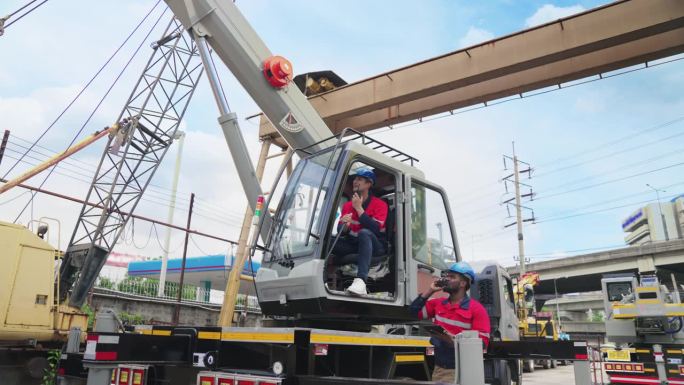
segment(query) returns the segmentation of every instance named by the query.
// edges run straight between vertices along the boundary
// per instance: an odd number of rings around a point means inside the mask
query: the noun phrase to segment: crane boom
[[[315,152],[328,146],[321,142],[334,135],[303,94],[295,86],[273,87],[264,77],[264,63],[273,55],[232,1],[203,0],[166,0],[167,4],[186,29],[191,30],[197,37],[204,37],[211,47],[231,71],[283,137],[291,148],[296,149],[308,147]]]

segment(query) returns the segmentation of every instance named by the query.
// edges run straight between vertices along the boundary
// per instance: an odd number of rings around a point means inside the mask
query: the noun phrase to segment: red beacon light
[[[281,56],[271,56],[264,61],[263,66],[263,72],[265,77],[269,84],[276,88],[281,88],[287,85],[292,79],[292,65],[288,60]]]

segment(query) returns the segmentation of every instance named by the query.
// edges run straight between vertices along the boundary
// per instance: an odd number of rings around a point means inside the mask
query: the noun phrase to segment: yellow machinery
[[[539,282],[540,278],[538,273],[532,272],[524,273],[515,286],[515,299],[519,324],[519,331],[521,339],[541,339],[559,341],[559,336],[557,328],[552,316],[539,317],[535,310],[535,305],[534,288]],[[539,360],[525,360],[523,363],[523,369],[528,372],[533,372],[536,364],[538,364],[544,368],[555,368],[556,364],[555,360],[545,359]]]
[[[36,378],[40,379],[47,364],[46,358],[48,349],[59,349],[66,340],[69,329],[78,327],[85,332],[87,326],[88,316],[78,309],[60,303],[55,299],[57,266],[59,252],[47,242],[23,226],[0,221],[0,245],[2,264],[0,271],[0,360],[3,364],[2,378],[10,383],[33,384]]]
[[[15,341],[17,345],[25,342],[31,344],[35,342],[64,341],[70,328],[79,327],[86,331],[87,323],[87,315],[79,310],[59,303],[55,300],[55,289],[58,253],[51,245],[21,225],[0,222],[0,250],[2,250],[3,267],[0,271],[0,341],[6,344],[10,341]]]

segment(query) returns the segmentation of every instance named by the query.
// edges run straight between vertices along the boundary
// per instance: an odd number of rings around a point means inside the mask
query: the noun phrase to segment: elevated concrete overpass
[[[596,291],[601,289],[600,281],[603,275],[609,273],[638,272],[667,271],[675,273],[679,282],[684,283],[684,240],[674,240],[621,248],[612,250],[528,264],[526,270],[540,273],[540,282],[534,292],[540,296],[555,294],[554,281],[558,294]],[[519,275],[519,266],[506,268],[511,275]]]
[[[585,313],[590,309],[595,311],[604,309],[603,298],[601,293],[589,293],[585,294],[561,297],[549,300],[544,305],[555,311],[557,304],[560,311],[573,312],[581,312]]]

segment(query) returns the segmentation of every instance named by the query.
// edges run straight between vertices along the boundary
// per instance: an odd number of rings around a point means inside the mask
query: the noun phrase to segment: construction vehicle
[[[535,272],[527,272],[517,280],[515,294],[519,324],[519,333],[521,341],[537,341],[541,340],[552,341],[559,341],[559,335],[557,326],[551,313],[537,312],[537,302],[534,292],[534,288],[539,282],[539,274]],[[524,372],[533,372],[536,366],[540,366],[545,369],[556,368],[557,364],[557,360],[550,358],[539,358],[535,359],[524,360],[522,364]]]
[[[108,383],[111,379],[118,384],[140,384],[161,381],[204,384],[241,383],[365,383],[405,376],[417,381],[430,379],[431,349],[427,337],[370,333],[372,325],[416,322],[407,309],[412,300],[451,263],[461,259],[446,194],[414,167],[417,159],[348,128],[335,137],[301,93],[291,84],[292,66],[285,58],[273,56],[231,2],[168,0],[168,5],[195,41],[220,109],[220,121],[246,194],[256,214],[252,249],[262,253],[262,264],[254,280],[262,311],[273,319],[271,328],[138,327],[133,334],[101,329],[89,334],[85,352],[66,350],[63,361],[64,377],[72,379],[87,367],[89,383]],[[373,261],[366,295],[352,296],[343,291],[352,276],[346,266],[330,266],[331,250],[336,234],[336,213],[352,192],[348,179],[358,167],[372,167],[377,177],[375,193],[388,203],[388,254]],[[209,46],[226,64],[301,159],[290,176],[277,205],[263,201],[234,114],[230,112],[209,61]],[[510,281],[499,266],[485,269],[476,294],[494,317],[493,343],[485,362],[480,355],[482,343],[464,338],[462,361],[473,360],[481,369],[467,372],[506,385],[519,376],[517,359],[545,346],[530,344],[511,345],[517,337]],[[65,258],[69,286],[61,289],[62,294],[71,290],[70,302],[79,303],[108,250],[92,243],[79,247],[71,244]],[[583,347],[565,343],[558,354],[571,360],[581,356]],[[509,283],[507,295],[500,290],[503,281]],[[280,181],[287,159],[275,180]],[[69,263],[81,255],[81,264]]]
[[[604,276],[602,280],[602,291],[606,318],[605,323],[607,340],[611,342],[613,346],[603,348],[602,352],[605,357],[604,369],[610,379],[610,384],[684,384],[684,332],[682,328],[684,305],[681,301],[679,289],[674,275],[670,275],[671,288],[664,284],[653,271],[639,275],[631,274],[613,274]]]
[[[49,349],[59,349],[65,343],[70,329],[77,328],[86,331],[88,323],[88,316],[78,308],[71,307],[56,300],[55,295],[56,267],[60,256],[58,251],[44,239],[47,229],[44,221],[39,221],[38,236],[23,226],[0,222],[0,250],[2,250],[3,267],[0,271],[0,361],[2,365],[2,382],[9,384],[30,384],[43,378],[44,370],[48,366],[47,357]]]
[[[155,44],[155,50],[171,42],[178,44],[187,29],[194,43],[187,49],[189,60],[198,56],[203,60],[221,113],[221,124],[251,206],[264,212],[252,237],[263,241],[252,248],[263,253],[263,265],[255,279],[263,313],[273,316],[278,328],[139,327],[131,334],[101,325],[88,335],[85,351],[80,351],[78,330],[72,331],[62,362],[62,377],[71,382],[88,368],[88,383],[114,383],[140,385],[161,381],[213,383],[251,382],[268,383],[365,383],[401,377],[428,380],[432,349],[426,337],[367,333],[374,324],[414,322],[407,305],[450,263],[461,259],[446,195],[440,187],[428,181],[414,165],[417,159],[350,129],[335,137],[302,95],[291,85],[291,63],[271,54],[231,2],[169,0],[169,4],[183,28],[170,27],[168,34]],[[59,302],[75,307],[82,305],[106,258],[172,140],[189,98],[168,105],[181,112],[170,126],[144,119],[144,114],[122,115],[116,141],[111,137],[87,197],[100,198],[100,204],[82,208],[77,227],[60,265],[57,290]],[[369,295],[354,297],[343,292],[350,275],[344,266],[328,269],[335,228],[335,214],[350,191],[346,179],[358,166],[372,167],[378,176],[376,192],[390,207],[389,253],[374,262]],[[301,159],[289,180],[279,204],[261,207],[257,198],[262,194],[233,113],[229,111],[208,59],[209,47],[223,60]],[[482,363],[480,342],[464,333],[462,364],[474,360],[469,372],[506,384],[519,375],[517,360],[544,349],[544,344],[513,344],[516,337],[510,280],[496,266],[483,269],[475,295],[487,308],[495,325],[486,363]],[[582,345],[557,345],[559,358],[582,359]],[[139,163],[155,155],[151,166],[139,168]],[[177,74],[198,74],[195,66]],[[501,286],[507,283],[509,290],[503,293]],[[132,195],[126,189],[135,184]],[[275,207],[273,218],[267,212]]]

